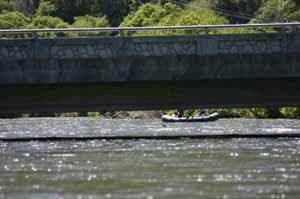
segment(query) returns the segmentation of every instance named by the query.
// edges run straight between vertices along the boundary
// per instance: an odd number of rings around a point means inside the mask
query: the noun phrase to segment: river
[[[237,199],[250,198],[279,199],[283,198],[294,199],[300,199],[300,139],[250,139],[241,138],[237,139],[148,140],[125,140],[107,141],[103,140],[50,142],[0,142],[0,198],[11,199],[109,199],[171,199],[182,198],[186,199],[203,198]],[[0,138],[40,137],[53,136],[113,136],[170,135],[225,134],[238,133],[242,134],[259,133],[300,133],[300,120],[292,120],[222,119],[213,123],[173,124],[162,125],[160,120],[132,120],[81,118],[25,118],[17,119],[0,120]]]

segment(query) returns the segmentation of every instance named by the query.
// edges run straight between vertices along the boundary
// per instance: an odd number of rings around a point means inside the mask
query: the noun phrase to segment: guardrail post
[[[208,28],[206,26],[205,31],[205,35],[206,35],[210,34],[208,32]]]
[[[37,43],[37,39],[38,35],[37,37],[37,32],[33,31],[32,34],[32,52],[33,60],[33,64],[36,69],[37,65],[37,46],[36,41]]]
[[[125,34],[123,30],[119,30],[119,35],[122,36],[120,37],[125,36]]]
[[[37,39],[37,33],[36,32],[32,32],[32,39],[35,39],[33,40]]]

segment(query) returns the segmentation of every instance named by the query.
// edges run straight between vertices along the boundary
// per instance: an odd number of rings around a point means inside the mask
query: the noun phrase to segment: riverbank
[[[81,112],[61,113],[33,113],[13,114],[0,114],[0,118],[4,119],[23,118],[46,117],[91,117],[102,118],[123,119],[159,119],[163,115],[167,113],[163,111],[112,111],[110,112]]]
[[[153,111],[121,111],[99,112],[83,112],[61,113],[36,113],[14,114],[0,114],[0,118],[17,118],[40,117],[96,117],[101,118],[124,119],[160,119],[162,115],[166,114],[170,115],[174,114],[175,110],[157,110]],[[218,112],[221,118],[266,118],[273,119],[275,118],[300,119],[300,107],[288,108],[275,108],[271,109],[261,108],[237,109],[205,109],[206,115],[214,112]],[[184,111],[184,115],[187,116],[197,115],[199,110],[191,109]]]

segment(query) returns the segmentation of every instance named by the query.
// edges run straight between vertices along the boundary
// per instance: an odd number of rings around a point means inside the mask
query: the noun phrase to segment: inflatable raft
[[[192,117],[183,117],[179,118],[174,116],[164,115],[162,116],[161,120],[164,122],[210,122],[215,121],[219,119],[219,113],[212,113],[212,114],[200,116]]]

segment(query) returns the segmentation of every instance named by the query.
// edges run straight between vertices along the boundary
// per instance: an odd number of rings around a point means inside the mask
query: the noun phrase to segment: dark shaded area
[[[234,0],[236,1],[230,0],[219,0],[215,2],[215,6],[214,7],[216,12],[226,17],[229,21],[229,22],[233,24],[240,23],[242,24],[247,23],[253,18],[255,18],[255,15],[259,8],[264,4],[265,0],[253,0],[249,1],[241,0]]]
[[[206,108],[265,107],[300,106],[300,79],[249,79],[247,80],[214,80],[192,81],[174,81],[138,82],[105,83],[97,84],[72,84],[50,85],[31,85],[1,86],[0,101],[0,112],[5,113],[46,112],[69,112],[108,111],[119,110],[117,111],[170,109],[179,108],[185,109],[202,107]]]

